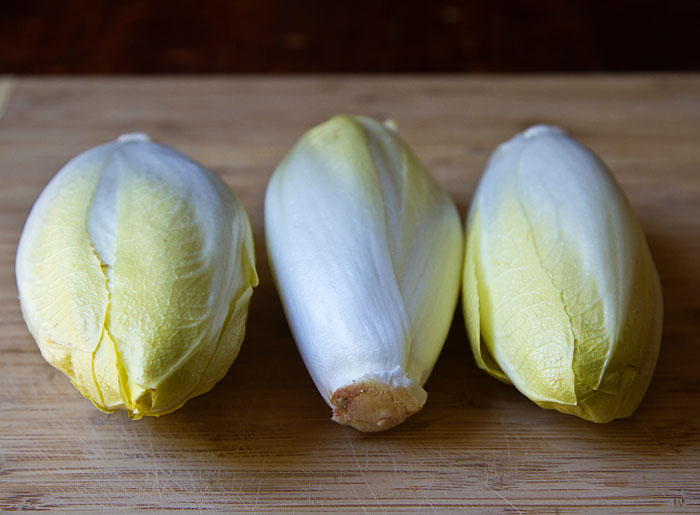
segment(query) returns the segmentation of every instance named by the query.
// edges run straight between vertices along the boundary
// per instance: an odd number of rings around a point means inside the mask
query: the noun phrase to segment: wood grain
[[[700,75],[645,75],[641,76],[439,77],[166,78],[16,79],[0,125],[0,509],[63,509],[71,511],[169,509],[257,511],[451,511],[524,513],[623,512],[631,513],[700,512],[700,145]],[[340,111],[393,119],[421,159],[455,199],[463,216],[491,150],[500,142],[534,122],[559,123],[605,159],[628,194],[646,233],[663,282],[666,303],[662,352],[649,392],[634,417],[599,426],[541,408],[474,367],[460,313],[427,387],[429,399],[424,411],[388,433],[367,435],[333,424],[297,353],[271,281],[263,243],[262,202],[267,179],[282,156],[306,129]],[[42,359],[20,316],[13,270],[16,243],[32,203],[52,175],[76,153],[128,131],[142,131],[206,164],[227,181],[247,208],[254,229],[261,282],[253,297],[246,340],[237,362],[212,392],[189,401],[181,410],[164,417],[131,422],[123,413],[101,414]]]

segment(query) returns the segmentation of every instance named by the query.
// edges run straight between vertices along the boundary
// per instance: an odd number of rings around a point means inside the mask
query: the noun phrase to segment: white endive
[[[474,196],[468,220],[463,292],[463,305],[469,338],[478,365],[499,379],[510,382],[537,404],[600,423],[630,415],[640,402],[650,381],[659,351],[662,321],[662,297],[659,279],[644,236],[626,197],[606,167],[593,153],[567,136],[560,128],[539,125],[533,127],[500,146],[493,155]]]
[[[266,234],[269,259],[287,317],[302,357],[320,393],[333,410],[333,420],[372,433],[393,427],[421,409],[428,396],[423,387],[441,350],[453,316],[459,290],[463,241],[459,217],[454,205],[396,133],[394,126],[361,117],[337,116],[307,132],[280,164],[269,183],[265,203]]]
[[[253,287],[257,284],[251,231],[246,214],[227,186],[211,172],[176,151],[149,141],[145,135],[131,134],[84,152],[68,163],[47,185],[32,208],[20,240],[16,258],[16,276],[23,316],[45,359],[68,376],[81,393],[103,411],[126,409],[132,417],[163,414],[179,408],[187,399],[207,391],[222,378],[237,355],[243,337],[247,310]]]

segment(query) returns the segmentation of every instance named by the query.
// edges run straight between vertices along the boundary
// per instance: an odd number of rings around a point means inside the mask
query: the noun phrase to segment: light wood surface
[[[2,117],[3,112],[8,99],[11,93],[12,89],[13,83],[11,79],[6,79],[0,78],[0,117]]]
[[[660,76],[473,77],[366,77],[13,79],[0,82],[0,448],[0,509],[61,508],[71,511],[161,509],[280,511],[451,511],[527,513],[610,512],[621,513],[700,512],[700,75]],[[270,277],[264,248],[262,211],[265,186],[278,161],[304,131],[340,111],[395,119],[404,138],[456,201],[462,216],[490,153],[498,143],[535,122],[560,124],[605,159],[626,191],[646,233],[662,279],[665,298],[665,321],[661,356],[647,395],[634,417],[599,426],[535,406],[515,390],[475,368],[459,309],[442,355],[426,387],[430,397],[423,411],[388,433],[365,435],[329,421],[330,411],[316,391],[295,348]],[[253,224],[261,283],[253,297],[246,339],[238,360],[212,392],[191,400],[172,415],[131,422],[124,413],[101,414],[62,375],[45,363],[21,319],[13,271],[16,243],[31,205],[45,184],[68,159],[85,149],[131,131],[140,131],[197,159],[223,177],[245,205]]]

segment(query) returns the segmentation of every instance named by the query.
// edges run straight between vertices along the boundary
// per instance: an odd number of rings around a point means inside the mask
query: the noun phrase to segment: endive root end
[[[401,423],[412,415],[420,411],[424,402],[420,402],[406,387],[395,386],[370,380],[358,382],[337,389],[330,400],[334,410],[332,420],[343,425],[349,425],[363,432],[377,432],[389,429]]]

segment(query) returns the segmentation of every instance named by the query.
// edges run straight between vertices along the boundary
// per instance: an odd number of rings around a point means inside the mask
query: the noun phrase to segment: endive
[[[208,391],[226,372],[237,355],[243,336],[247,310],[253,287],[257,284],[251,232],[246,214],[225,184],[209,171],[176,151],[149,141],[145,135],[131,134],[84,152],[68,163],[44,189],[31,211],[20,240],[16,258],[16,276],[23,316],[45,359],[68,376],[79,391],[104,412],[124,408],[134,418],[171,412],[191,397]]]
[[[599,423],[630,415],[640,402],[650,381],[659,350],[662,320],[662,297],[659,279],[643,234],[625,195],[603,163],[594,154],[555,127],[535,126],[500,146],[492,157],[475,194],[468,218],[463,293],[463,306],[471,346],[478,365],[497,378],[511,382],[535,403]]]
[[[364,117],[337,116],[307,132],[278,166],[269,184],[265,202],[266,237],[270,263],[289,322],[302,357],[321,395],[333,409],[333,420],[367,432],[391,428],[421,409],[428,396],[422,386],[426,382],[442,347],[452,319],[459,289],[463,239],[457,209],[397,134],[392,123],[381,124]]]

